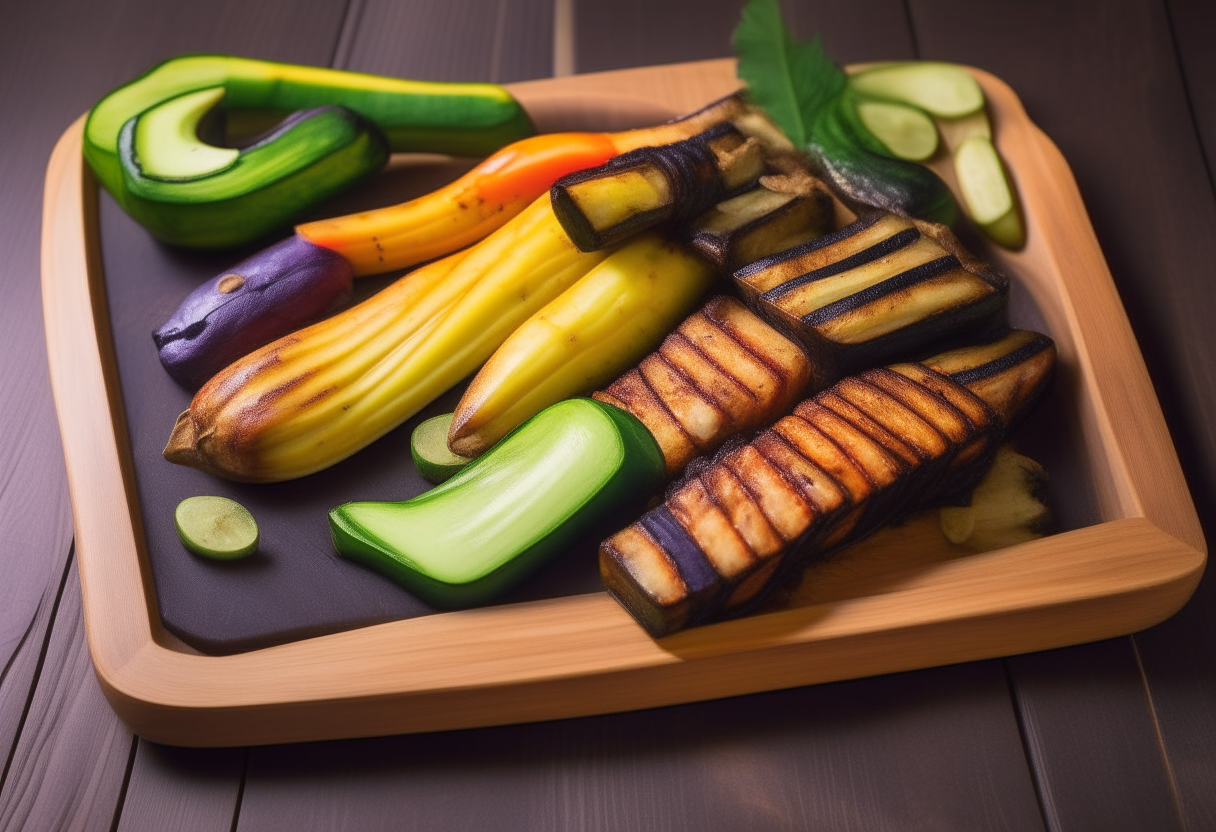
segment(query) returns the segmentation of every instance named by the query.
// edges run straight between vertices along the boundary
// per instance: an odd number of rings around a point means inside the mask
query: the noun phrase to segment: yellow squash
[[[688,314],[712,284],[713,268],[678,244],[651,233],[635,237],[530,318],[506,340],[477,375],[457,407],[449,434],[449,448],[463,456],[477,456],[534,414],[559,401],[604,385],[646,355]]]
[[[269,344],[233,364],[211,379],[178,419],[164,453],[166,459],[239,481],[275,482],[304,476],[337,463],[393,429],[482,364],[516,327],[604,259],[611,252],[581,253],[561,230],[545,195],[513,220],[470,249],[418,269],[366,301],[338,315]]]

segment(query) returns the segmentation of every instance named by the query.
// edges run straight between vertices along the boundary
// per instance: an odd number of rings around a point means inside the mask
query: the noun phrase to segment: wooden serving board
[[[481,609],[411,617],[224,655],[204,655],[174,636],[161,614],[131,446],[139,414],[128,414],[101,261],[97,187],[80,154],[82,118],[66,131],[51,156],[46,179],[42,250],[44,309],[52,378],[71,486],[87,633],[98,678],[115,711],[139,734],[155,741],[196,746],[243,745],[459,728],[622,711],[1023,652],[1133,632],[1171,616],[1191,594],[1205,566],[1206,546],[1153,390],[1068,166],[1056,147],[1030,122],[1013,92],[997,78],[976,71],[988,97],[998,146],[1014,175],[1028,222],[1028,246],[1016,255],[991,248],[983,252],[1015,278],[1014,322],[1039,322],[1057,341],[1061,363],[1056,393],[1023,432],[1052,472],[1064,533],[998,551],[970,556],[944,542],[930,518],[882,533],[808,574],[785,608],[652,640],[604,592],[554,595]],[[541,129],[615,129],[666,120],[736,89],[732,61],[713,61],[523,83],[511,87]]]

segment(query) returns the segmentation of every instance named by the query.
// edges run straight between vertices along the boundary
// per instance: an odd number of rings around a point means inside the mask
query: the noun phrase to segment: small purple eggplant
[[[191,292],[168,321],[152,334],[161,362],[170,376],[184,386],[195,390],[219,370],[239,358],[313,320],[345,301],[352,291],[353,267],[340,255],[295,235],[250,257]]]

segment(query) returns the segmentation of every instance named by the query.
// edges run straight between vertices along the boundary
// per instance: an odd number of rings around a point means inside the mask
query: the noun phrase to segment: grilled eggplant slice
[[[671,219],[686,220],[699,215],[733,193],[754,183],[764,171],[761,141],[744,136],[733,124],[723,123],[687,140],[655,147],[646,147],[618,156],[601,166],[565,176],[554,184],[550,192],[553,209],[567,234],[582,251],[589,252],[613,245],[638,232]]]
[[[788,574],[898,518],[974,486],[989,465],[1002,435],[1017,422],[1044,388],[1054,366],[1055,346],[1043,335],[1015,332],[983,348],[956,351],[922,363],[900,364],[851,377],[806,402],[749,443],[725,447],[709,464],[693,468],[669,493],[664,503],[601,545],[599,567],[606,587],[652,635],[658,636],[751,609]]]
[[[732,272],[769,254],[784,251],[822,236],[831,230],[834,217],[834,206],[830,192],[823,183],[799,167],[785,172],[761,177],[756,187],[736,197],[720,202],[694,222],[688,233],[690,246],[722,271]]]
[[[816,380],[804,351],[730,297],[717,296],[681,324],[656,351],[594,398],[626,410],[643,422],[661,447],[670,477],[678,475],[692,458],[711,452],[732,436],[752,431],[772,422],[795,403]]]
[[[874,214],[833,233],[754,263],[734,273],[735,283],[754,309],[809,350],[813,362],[837,377],[996,321],[1007,299],[1008,281],[966,251],[946,227],[889,214]]]

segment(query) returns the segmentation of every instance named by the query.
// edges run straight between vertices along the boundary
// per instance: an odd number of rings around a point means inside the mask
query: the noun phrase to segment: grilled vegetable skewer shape
[[[1055,362],[1052,341],[1035,333],[1014,332],[992,345],[972,351],[962,350],[921,363],[900,364],[850,377],[804,403],[749,443],[726,448],[710,463],[692,470],[663,503],[601,546],[601,574],[608,589],[651,635],[659,636],[749,609],[783,579],[810,562],[954,491],[970,489],[986,469],[1000,439],[1044,390]]]

